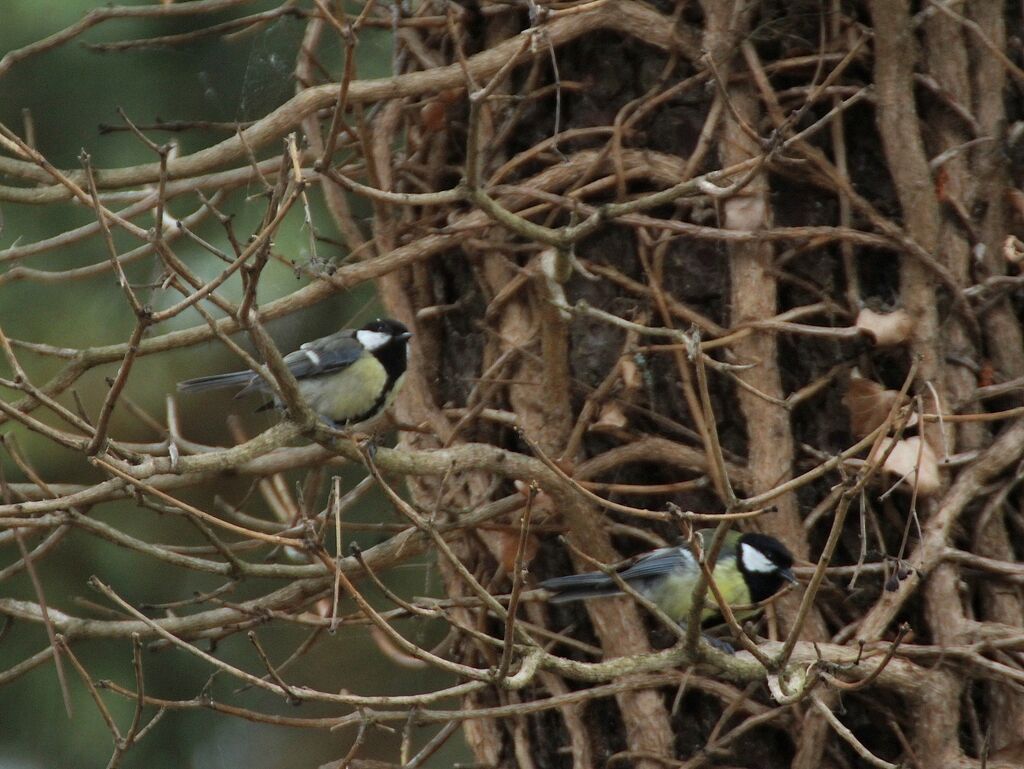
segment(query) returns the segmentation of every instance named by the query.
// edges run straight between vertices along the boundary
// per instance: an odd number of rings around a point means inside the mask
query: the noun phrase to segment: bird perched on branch
[[[786,582],[796,583],[792,569],[793,557],[783,543],[767,534],[728,532],[718,556],[712,575],[724,601],[731,607],[748,607],[774,595]],[[694,591],[701,569],[688,545],[658,549],[644,555],[617,573],[618,577],[642,596],[656,604],[673,620],[685,624],[691,612]],[[624,594],[612,575],[600,571],[547,579],[540,585],[552,593],[548,600],[553,603],[559,603]],[[709,587],[705,600],[706,604],[701,613],[701,620],[705,621],[720,614],[714,596]],[[704,549],[709,547],[714,533],[711,528],[698,531]],[[748,608],[737,613],[739,617],[749,616],[756,610]]]
[[[301,397],[324,422],[339,429],[363,429],[390,405],[403,384],[408,360],[408,340],[412,335],[402,323],[392,319],[376,319],[357,329],[343,329],[333,334],[304,344],[283,359],[298,383]],[[235,398],[255,393],[273,396],[273,400],[259,409],[283,406],[270,385],[259,375],[251,371],[240,371],[191,379],[178,383],[179,392],[193,392],[242,386]]]

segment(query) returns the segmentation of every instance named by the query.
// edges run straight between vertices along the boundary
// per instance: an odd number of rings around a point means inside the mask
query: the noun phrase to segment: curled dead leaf
[[[595,430],[608,430],[621,429],[627,427],[629,422],[622,405],[624,401],[631,401],[639,387],[640,377],[635,361],[629,356],[624,356],[618,363],[622,387],[616,398],[607,402],[602,405],[597,419],[590,429]]]
[[[761,195],[739,194],[728,199],[724,205],[725,218],[724,225],[726,229],[735,230],[758,230],[763,228],[767,219],[767,210],[765,200]]]
[[[323,598],[314,603],[314,613],[321,618],[327,618],[331,616],[332,606],[331,600],[327,598]]]
[[[939,200],[945,202],[949,200],[949,192],[950,174],[947,166],[941,165],[935,175],[935,186],[936,194]]]
[[[890,346],[904,343],[910,339],[914,328],[914,322],[910,315],[904,310],[899,310],[889,313],[879,313],[865,307],[858,315],[855,326],[872,337],[876,346]]]
[[[307,550],[301,548],[289,546],[284,546],[282,550],[285,557],[291,562],[299,564],[307,564],[312,562],[311,556]]]
[[[420,119],[425,131],[429,133],[437,133],[442,131],[446,128],[447,120],[446,107],[444,103],[439,100],[430,100],[421,107],[420,114]]]
[[[614,430],[628,427],[629,421],[622,406],[622,402],[633,402],[643,383],[643,378],[635,357],[631,355],[623,355],[618,363],[621,386],[616,398],[604,404],[601,408],[598,418],[590,428],[594,430]],[[630,342],[635,342],[634,334]]]
[[[882,468],[883,472],[901,479],[908,490],[913,490],[916,484],[917,493],[922,496],[929,496],[937,492],[941,487],[938,460],[931,446],[919,436],[911,436],[897,441]],[[879,444],[876,456],[884,456],[893,442],[893,438],[885,438]]]
[[[551,497],[543,489],[537,488],[534,493],[534,512],[549,510],[553,505]],[[515,490],[525,498],[529,498],[531,491],[531,484],[515,479],[514,484]],[[563,466],[567,463],[559,462],[554,463],[561,468],[568,475],[572,475]]]
[[[622,408],[615,402],[610,402],[601,407],[597,421],[596,419],[589,429],[599,431],[605,429],[618,429],[625,428],[628,424],[628,420]]]
[[[410,669],[421,669],[427,667],[427,663],[423,660],[413,656],[398,648],[390,638],[379,628],[375,625],[370,626],[370,635],[383,655],[395,664]]]
[[[884,422],[894,405],[906,402],[906,397],[901,399],[899,391],[886,389],[883,385],[862,377],[852,377],[842,401],[850,413],[851,432],[859,439],[869,434]]]
[[[977,377],[977,387],[984,387],[990,386],[996,383],[996,371],[994,363],[990,360],[986,359],[981,361]]]
[[[1018,217],[1024,219],[1024,192],[1014,188],[1007,189],[1007,199],[1016,213]]]
[[[999,764],[1017,766],[1024,764],[1024,738],[1010,743],[991,753],[989,759],[995,769]]]
[[[461,100],[465,97],[465,89],[462,87],[455,87],[443,90],[438,94],[438,98],[445,104],[454,104]]]
[[[1013,264],[1020,264],[1024,259],[1024,243],[1020,239],[1013,235],[1009,235],[1005,240],[1003,246],[1003,255],[1006,261]]]
[[[498,552],[502,567],[506,573],[511,574],[515,571],[515,563],[520,537],[519,531],[503,530],[498,532]],[[529,534],[526,539],[523,557],[523,563],[528,565],[536,555],[539,549],[540,541],[536,536]]]

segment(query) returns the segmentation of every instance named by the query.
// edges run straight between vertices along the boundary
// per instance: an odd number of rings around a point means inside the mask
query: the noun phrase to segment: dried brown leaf
[[[1024,243],[1020,239],[1013,235],[1008,235],[1003,244],[1003,255],[1006,261],[1013,264],[1020,264],[1024,259]]]
[[[894,405],[900,401],[900,393],[895,390],[889,390],[879,383],[860,377],[853,377],[850,381],[842,402],[849,409],[851,432],[859,439],[870,433],[884,422]]]
[[[918,495],[928,496],[937,492],[941,487],[938,460],[931,446],[917,435],[898,440],[883,465],[883,472],[903,479],[908,489],[913,489],[916,483]],[[884,456],[894,440],[890,438],[885,438],[880,443],[877,456]]]
[[[395,664],[410,669],[421,669],[427,667],[427,663],[423,660],[412,656],[397,647],[384,631],[375,625],[370,626],[370,635],[381,652],[391,661]]]
[[[760,195],[739,194],[727,200],[724,206],[725,214],[725,228],[732,230],[748,230],[755,231],[763,228],[767,220],[767,212],[764,200]]]
[[[613,430],[627,428],[629,421],[622,406],[622,402],[633,402],[643,383],[641,371],[632,355],[625,355],[617,362],[621,385],[616,399],[608,402],[602,406],[597,419],[589,429],[596,430]]]
[[[506,573],[511,574],[515,571],[515,563],[520,535],[518,531],[502,531],[497,532],[498,546],[498,553],[502,566]],[[539,538],[531,534],[527,536],[523,557],[525,564],[529,564],[537,554],[540,544]]]
[[[977,383],[978,387],[987,387],[996,384],[996,372],[994,364],[991,360],[986,359],[981,362],[977,376]]]
[[[1007,200],[1020,218],[1024,219],[1024,193],[1014,187],[1007,190]]]
[[[600,430],[610,428],[625,428],[628,424],[628,420],[622,408],[616,402],[611,402],[605,404],[601,409],[597,420],[593,423],[589,429],[594,430]]]
[[[446,105],[439,100],[432,100],[423,105],[420,111],[420,119],[425,131],[429,133],[437,133],[442,131],[446,128],[447,122]]]
[[[992,752],[989,757],[990,761],[998,763],[1000,762],[1009,763],[1018,766],[1024,764],[1024,739],[1021,739],[1004,746],[1001,748]]]
[[[877,346],[890,346],[904,343],[910,339],[914,328],[914,321],[906,311],[900,309],[890,313],[881,313],[865,308],[859,313],[855,326],[870,335]]]

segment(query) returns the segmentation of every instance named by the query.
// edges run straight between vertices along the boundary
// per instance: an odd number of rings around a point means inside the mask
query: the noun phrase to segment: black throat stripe
[[[407,370],[407,341],[391,342],[373,353],[385,370],[387,378],[379,396],[371,407],[361,414],[346,420],[345,424],[356,424],[367,420],[378,414],[383,408],[398,379]]]

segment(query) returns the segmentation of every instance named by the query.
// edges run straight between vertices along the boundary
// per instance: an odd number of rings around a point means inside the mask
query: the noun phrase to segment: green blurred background
[[[275,2],[252,2],[229,13],[178,20],[117,20],[95,27],[76,40],[16,65],[0,82],[0,121],[24,137],[25,109],[34,123],[37,147],[58,168],[77,169],[83,149],[98,169],[154,161],[152,154],[127,132],[101,132],[100,124],[119,124],[119,106],[137,124],[163,120],[246,121],[262,116],[294,94],[292,70],[305,22],[288,16],[232,39],[206,38],[188,45],[103,54],[86,49],[81,42],[115,41],[181,32],[278,6]],[[171,711],[122,761],[125,767],[248,767],[258,769],[313,767],[344,755],[355,733],[265,726],[193,709]],[[0,688],[0,767],[105,766],[112,749],[111,736],[82,682],[68,666],[74,716],[67,719],[52,661]],[[76,348],[126,342],[133,326],[132,314],[110,272],[91,279],[54,283],[20,280],[0,285],[0,325],[10,338]],[[105,603],[85,582],[93,574],[136,605],[180,600],[221,586],[224,580],[171,568],[75,531],[37,565],[50,606],[78,616],[99,616],[84,602]],[[403,669],[386,660],[363,628],[344,628],[322,639],[286,676],[288,682],[364,694],[424,692],[454,682],[431,671]],[[184,701],[204,694],[258,711],[305,718],[343,713],[311,702],[294,708],[262,691],[236,692],[239,685],[181,650],[147,650],[144,655],[147,694]],[[161,422],[166,397],[178,379],[237,368],[237,361],[217,342],[197,348],[141,358],[136,364],[125,393]],[[74,22],[96,4],[87,0],[2,0],[0,54],[41,39]],[[268,326],[283,351],[379,312],[371,288],[364,287]],[[184,435],[197,441],[228,444],[225,415],[238,413],[250,435],[274,423],[273,416],[250,413],[257,404],[214,393],[180,399]],[[36,241],[91,221],[90,213],[70,204],[28,206],[3,203],[0,249]],[[126,504],[100,506],[89,513],[146,541],[201,545],[207,542],[185,521]],[[79,457],[9,423],[0,430],[11,437],[46,481],[84,483],[101,478]],[[134,686],[129,642],[80,641],[73,649],[93,677]],[[23,260],[20,265],[41,270],[61,270],[95,263],[107,257],[102,240],[94,237],[68,248]],[[0,670],[48,646],[43,627],[13,622],[0,639]],[[260,497],[242,480],[180,496],[209,510],[214,492],[251,515],[271,517]],[[359,36],[359,76],[387,75],[392,45],[388,34],[366,30]],[[388,574],[392,586],[404,595],[436,594],[438,586],[431,565],[424,559]],[[254,186],[252,197],[239,190],[225,205],[241,241],[257,226],[266,204]],[[275,237],[275,249],[300,264],[313,256],[298,207]],[[283,661],[310,631],[275,623],[257,629],[273,661]],[[261,279],[259,298],[264,303],[294,291],[307,281],[273,260]],[[76,387],[90,414],[96,415],[116,365],[91,370]],[[359,757],[396,761],[400,729],[371,728]],[[259,675],[264,671],[243,633],[215,646],[217,656]],[[111,434],[122,440],[155,441],[160,437],[119,407]],[[221,263],[180,239],[173,248],[202,277],[217,275]],[[186,153],[223,139],[227,133],[190,131],[183,134],[149,133],[159,143],[175,137]],[[373,493],[347,518],[352,521],[395,521],[395,513]],[[34,383],[43,384],[60,366],[55,361],[23,353],[19,357]],[[420,622],[398,624],[407,637],[430,646],[442,637],[445,629]],[[35,594],[25,574],[0,582],[0,595],[35,601]],[[468,757],[458,734],[427,765],[446,766]],[[133,704],[108,693],[104,699],[124,733],[132,717]],[[128,270],[133,283],[151,283],[160,267],[148,256]],[[241,602],[283,585],[245,583],[222,598]],[[223,228],[209,220],[197,232],[207,240],[229,251]],[[335,234],[314,190],[312,211],[320,234]],[[168,207],[173,216],[184,216],[197,208],[196,198],[184,195]],[[337,76],[340,55],[333,41],[323,49],[321,61]],[[192,310],[151,333],[203,323]],[[317,247],[320,260],[344,259],[337,246],[322,241]],[[156,307],[168,306],[177,297],[160,291],[143,294]],[[2,450],[3,471],[10,481],[26,480]],[[15,546],[0,547],[0,568],[19,558]],[[367,548],[382,535],[360,533],[345,536]],[[350,488],[362,474],[352,470],[343,475],[342,488]],[[418,730],[414,748],[423,744],[436,729]],[[222,293],[237,300],[241,286],[235,280]],[[0,388],[0,398],[16,401],[18,393]],[[139,245],[118,236],[121,250]],[[0,361],[0,376],[11,376],[5,361]],[[293,489],[303,474],[288,476]]]

